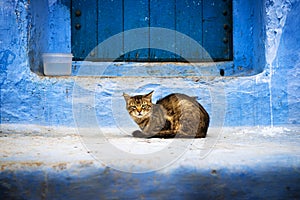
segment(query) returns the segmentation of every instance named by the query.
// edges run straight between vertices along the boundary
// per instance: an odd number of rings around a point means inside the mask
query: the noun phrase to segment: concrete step
[[[100,129],[102,134],[96,134],[95,130],[89,128],[83,131],[87,134],[82,136],[83,130],[79,131],[74,128],[64,127],[46,127],[31,125],[2,124],[0,136],[0,193],[1,199],[137,199],[255,199],[295,199],[300,198],[300,127],[235,127],[211,128],[206,139],[148,139],[134,138],[118,129]]]

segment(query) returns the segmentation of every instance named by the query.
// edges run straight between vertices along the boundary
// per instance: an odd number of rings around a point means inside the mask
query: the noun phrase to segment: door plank
[[[176,54],[175,45],[176,47],[175,31],[168,35],[162,35],[156,31],[151,32],[150,29],[150,61],[171,61],[176,59]],[[175,30],[175,0],[150,0],[150,27],[166,28],[168,29]],[[157,49],[162,47],[170,51],[165,51]],[[165,40],[166,37],[169,40]],[[161,32],[164,33],[164,31]]]
[[[131,61],[148,61],[149,55],[149,28],[148,30],[149,24],[149,4],[148,0],[124,0],[124,17],[123,21],[124,25],[124,53],[125,51],[124,59]],[[141,31],[137,28],[147,28]],[[144,47],[144,50],[139,48]],[[125,32],[129,30],[131,32]]]
[[[122,34],[117,37],[113,40],[108,40],[111,41],[107,45],[102,42],[108,39],[117,34],[122,33],[123,29],[123,0],[98,0],[98,27],[97,31],[98,37],[98,45],[100,44],[98,51],[97,59],[104,61],[112,61],[116,59],[122,55],[123,51],[123,38]]]
[[[71,15],[72,15],[71,25],[71,29],[72,33],[71,38],[72,53],[73,53],[75,59],[79,60],[83,60],[87,57],[90,52],[97,44],[97,12],[95,8],[96,2],[98,0],[73,0],[72,3]]]
[[[214,60],[229,60],[231,57],[231,39],[230,34],[228,34],[230,30],[223,28],[227,25],[230,26],[231,22],[230,21],[231,11],[230,7],[231,1],[209,0],[203,0],[204,4],[203,5],[203,45],[206,50],[209,54]]]
[[[202,50],[198,48],[193,48],[193,42],[189,39],[187,37],[192,39],[196,41],[201,47],[203,43],[202,38],[202,19],[203,15],[202,10],[202,0],[195,0],[193,1],[176,1],[176,31],[177,31],[185,35],[176,34],[176,53],[181,57],[190,61],[201,61],[202,57]]]

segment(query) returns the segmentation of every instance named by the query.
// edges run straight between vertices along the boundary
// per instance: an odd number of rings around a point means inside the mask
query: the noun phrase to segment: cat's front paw
[[[147,137],[142,131],[138,130],[137,130],[132,133],[133,137],[143,138],[147,138]]]

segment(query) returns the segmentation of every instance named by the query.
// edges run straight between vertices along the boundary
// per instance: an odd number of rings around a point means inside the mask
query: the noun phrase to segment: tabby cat
[[[188,96],[184,94],[175,93],[158,100],[156,104],[152,103],[152,95],[154,91],[144,95],[129,96],[128,94],[123,93],[126,103],[126,108],[129,114],[136,123],[138,124],[142,131],[135,131],[132,133],[134,137],[151,138],[155,137],[162,138],[172,138],[176,137],[193,138],[202,138],[206,137],[209,124],[209,116],[205,109],[197,102],[196,98]]]

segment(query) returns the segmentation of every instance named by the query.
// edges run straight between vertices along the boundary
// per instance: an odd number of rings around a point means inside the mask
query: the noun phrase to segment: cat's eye
[[[144,109],[148,108],[148,105],[147,104],[143,104],[142,107]]]
[[[130,106],[129,108],[133,110],[137,109],[136,108],[136,106]]]

